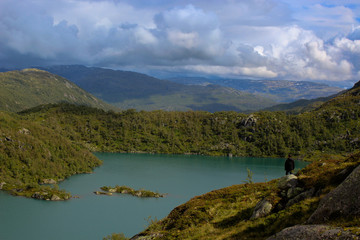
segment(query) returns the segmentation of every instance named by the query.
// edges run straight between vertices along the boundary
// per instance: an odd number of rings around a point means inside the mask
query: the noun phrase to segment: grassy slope
[[[26,69],[21,71],[13,71],[0,73],[0,110],[16,112],[42,104],[51,103],[65,102],[105,109],[115,109],[115,108],[94,97],[66,79],[44,71],[35,69]]]
[[[264,239],[278,232],[282,229],[291,226],[304,223],[310,216],[316,208],[321,198],[332,189],[336,187],[344,178],[339,178],[339,173],[346,168],[352,169],[360,164],[360,152],[347,158],[339,157],[324,156],[315,161],[299,172],[298,176],[301,184],[305,190],[315,188],[319,194],[314,197],[303,200],[291,206],[281,210],[274,209],[270,215],[253,220],[249,220],[256,203],[265,197],[275,206],[282,202],[284,198],[277,187],[277,179],[266,183],[247,184],[237,185],[213,191],[209,193],[196,197],[186,203],[175,208],[167,217],[160,221],[155,221],[143,232],[139,235],[148,236],[159,236],[151,239]],[[335,218],[331,220],[330,225],[334,226],[350,228],[354,231],[360,232],[360,222],[353,219],[340,219]]]

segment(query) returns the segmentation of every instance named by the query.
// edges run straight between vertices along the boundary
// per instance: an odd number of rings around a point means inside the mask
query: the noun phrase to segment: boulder
[[[290,174],[290,175],[283,176],[283,177],[279,179],[278,186],[279,189],[282,190],[286,190],[290,188],[295,188],[297,186],[298,182],[298,178],[294,174]]]
[[[291,187],[293,188],[289,188],[287,192],[287,198],[289,199],[293,198],[303,192],[304,190],[303,188],[295,187]]]
[[[308,223],[323,223],[333,218],[338,218],[352,216],[360,217],[360,189],[359,185],[360,179],[360,165],[354,169],[350,175],[337,187],[325,196],[320,202],[318,207],[308,220]]]
[[[343,240],[352,239],[356,240],[360,239],[359,236],[352,233],[341,228],[335,228],[330,226],[322,225],[297,225],[292,227],[286,228],[271,237],[267,238],[267,240],[282,240],[293,239],[300,240],[304,239],[309,240],[320,240],[327,239],[332,240],[330,239]]]
[[[62,200],[60,197],[54,194],[51,198],[51,201],[58,201]]]
[[[272,208],[272,204],[264,198],[264,199],[257,203],[255,207],[252,215],[250,219],[255,219],[257,218],[266,216],[271,212]]]
[[[5,182],[1,182],[0,185],[0,190],[2,190],[4,185],[7,183]]]
[[[303,200],[311,197],[314,196],[315,192],[315,188],[313,188],[309,190],[301,193],[288,201],[286,205],[286,207],[288,207]]]

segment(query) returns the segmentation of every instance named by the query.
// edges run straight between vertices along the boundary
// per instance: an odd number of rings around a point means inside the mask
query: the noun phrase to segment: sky
[[[35,66],[66,64],[77,64],[140,72],[160,77],[183,76],[214,76],[226,78],[278,79],[324,81],[360,81],[360,0],[191,0],[23,0],[0,0],[0,68],[19,68]]]

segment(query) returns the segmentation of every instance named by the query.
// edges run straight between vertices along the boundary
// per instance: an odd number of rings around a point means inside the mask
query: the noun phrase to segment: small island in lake
[[[104,186],[100,188],[105,192],[101,192],[97,191],[93,193],[97,194],[101,194],[112,195],[112,193],[129,194],[133,196],[142,197],[151,197],[158,198],[163,197],[167,194],[161,194],[157,192],[153,192],[148,190],[141,189],[139,190],[135,190],[129,187],[125,186],[120,186],[116,185],[118,186],[112,187]]]

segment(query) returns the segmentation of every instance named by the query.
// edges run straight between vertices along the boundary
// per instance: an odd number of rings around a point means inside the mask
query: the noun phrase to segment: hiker
[[[291,174],[295,167],[295,163],[293,159],[292,159],[290,154],[289,153],[288,157],[285,162],[285,167],[286,175]]]

